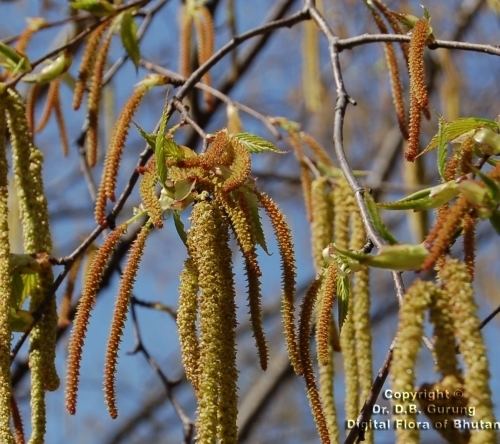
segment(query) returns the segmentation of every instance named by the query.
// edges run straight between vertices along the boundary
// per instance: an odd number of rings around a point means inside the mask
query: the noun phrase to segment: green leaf
[[[141,137],[145,140],[149,147],[153,150],[155,150],[156,139],[157,137],[157,133],[150,133],[146,132],[143,128],[136,123],[136,122],[132,121],[133,125],[134,124],[138,131]]]
[[[498,235],[500,235],[500,211],[498,208],[497,210],[493,212],[489,219],[490,222],[493,227]]]
[[[440,141],[441,139],[441,143],[452,143],[461,136],[471,131],[481,128],[489,128],[493,130],[498,130],[498,123],[490,119],[475,117],[462,117],[450,122],[443,122],[440,136],[439,132],[435,135],[433,137],[425,149],[419,154],[422,155],[438,147]]]
[[[136,23],[131,12],[129,11],[125,11],[122,16],[120,26],[120,34],[122,43],[125,50],[127,54],[130,58],[134,64],[137,71],[140,58],[140,50],[138,36],[137,34],[138,28]]]
[[[183,158],[184,158],[184,152],[180,146],[171,138],[170,137],[166,137],[164,143],[164,150],[165,154],[168,159],[179,160]]]
[[[415,270],[421,268],[422,264],[429,253],[427,249],[421,244],[415,245],[411,244],[391,245],[382,247],[377,255],[373,255],[342,249],[333,244],[333,247],[338,254],[357,261],[362,264],[380,268],[403,271],[408,270]]]
[[[70,3],[71,7],[76,10],[83,10],[87,11],[92,14],[98,16],[107,16],[111,14],[115,9],[113,5],[109,2],[105,0],[76,0]]]
[[[167,113],[167,108],[165,107],[162,112],[158,133],[156,134],[155,145],[154,149],[156,162],[157,174],[163,186],[167,178],[166,157],[165,147],[167,139],[165,137],[165,132],[167,124],[169,117]]]
[[[406,197],[397,201],[391,202],[378,203],[377,205],[382,208],[390,210],[405,210],[409,209],[416,210],[425,210],[439,207],[457,196],[459,192],[459,185],[454,181],[450,181],[439,185],[420,190]]]
[[[338,310],[338,317],[339,333],[341,330],[348,313],[348,309],[350,294],[350,280],[348,274],[340,271],[337,279],[337,288]]]
[[[259,204],[258,200],[253,192],[244,189],[242,193],[247,205],[251,222],[252,233],[258,245],[260,245],[266,254],[270,255],[265,237],[259,212]]]
[[[272,152],[282,154],[284,154],[284,152],[278,149],[275,145],[268,141],[258,136],[248,133],[244,132],[242,133],[238,133],[232,136],[233,140],[234,139],[243,146],[251,153]]]
[[[39,278],[38,273],[32,273],[22,274],[18,272],[14,272],[12,281],[13,291],[13,303],[16,308],[21,308],[25,301],[32,293],[34,289],[38,286]]]
[[[444,181],[445,166],[446,162],[447,150],[447,144],[444,139],[444,134],[443,127],[445,122],[443,118],[439,118],[438,141],[438,148],[437,161],[438,171],[440,176]]]
[[[379,213],[377,205],[371,194],[368,192],[364,194],[365,203],[366,203],[369,214],[374,226],[383,238],[392,245],[398,243],[397,239],[391,233],[383,221]]]
[[[11,47],[0,41],[0,66],[3,66],[14,74],[21,72],[31,71],[31,65],[27,57],[20,53],[15,49]]]
[[[25,82],[32,83],[45,84],[55,79],[68,70],[72,62],[72,58],[70,53],[66,51],[54,60],[50,62],[40,70],[40,72],[31,74],[24,76],[22,80]]]
[[[176,230],[180,238],[187,248],[187,236],[184,225],[181,219],[180,214],[178,211],[173,211],[172,214],[173,214],[173,218]]]

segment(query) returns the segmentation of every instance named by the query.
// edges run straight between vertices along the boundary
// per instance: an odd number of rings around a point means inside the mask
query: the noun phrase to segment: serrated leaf
[[[249,211],[249,215],[251,220],[251,224],[252,232],[255,238],[256,243],[261,246],[261,247],[267,255],[270,255],[265,237],[259,212],[259,203],[254,193],[246,190],[242,191]]]
[[[498,235],[500,235],[500,210],[497,209],[497,210],[493,212],[489,219],[490,222],[493,227]]]
[[[157,174],[163,186],[167,178],[166,157],[165,147],[167,140],[165,137],[165,132],[169,116],[168,117],[166,106],[162,112],[158,133],[156,134],[155,145],[154,149],[155,153],[156,164]]]
[[[165,154],[168,159],[179,160],[183,158],[184,158],[184,152],[182,148],[171,138],[170,137],[166,137],[164,143],[164,150]]]
[[[489,128],[494,130],[498,130],[498,123],[490,119],[475,117],[462,117],[450,122],[443,122],[442,127],[441,136],[440,136],[439,132],[434,136],[424,150],[419,154],[422,155],[434,149],[438,146],[441,137],[441,142],[446,143],[453,142],[459,137],[470,131],[481,128]]]
[[[388,210],[425,210],[439,207],[457,196],[459,192],[459,185],[454,181],[450,181],[439,185],[420,190],[398,201],[378,203],[377,206]]]
[[[71,7],[76,10],[83,10],[87,11],[92,14],[98,16],[106,16],[111,14],[115,9],[113,5],[109,2],[105,0],[75,0],[70,3]]]
[[[398,243],[397,239],[391,233],[383,221],[379,213],[377,205],[373,197],[370,193],[365,193],[364,197],[370,217],[374,225],[374,226],[383,238],[392,245]]]
[[[138,131],[141,137],[145,140],[149,147],[153,150],[155,150],[156,141],[157,135],[157,133],[150,133],[146,132],[143,128],[136,123],[136,122],[132,121],[133,125],[134,124]]]
[[[402,271],[419,269],[422,265],[429,252],[422,244],[415,245],[411,244],[389,245],[381,248],[377,255],[372,255],[339,248],[333,243],[333,247],[338,254],[355,260],[362,264],[380,268]]]
[[[0,66],[3,66],[14,74],[21,72],[25,72],[31,70],[31,65],[27,57],[22,54],[15,49],[11,47],[0,41]]]
[[[280,150],[273,144],[265,139],[255,135],[245,132],[233,135],[232,138],[234,139],[244,147],[251,153],[273,152],[275,153],[284,154],[284,152]]]
[[[438,171],[440,176],[444,181],[445,166],[446,162],[447,150],[447,144],[444,139],[443,129],[444,123],[444,119],[440,118],[439,120],[438,139],[438,148],[437,161]]]
[[[180,238],[187,248],[187,236],[184,225],[181,219],[180,214],[177,210],[172,212],[173,216],[174,224],[177,232]]]
[[[123,46],[127,54],[130,58],[134,64],[137,71],[140,58],[140,50],[138,37],[137,33],[138,29],[137,25],[131,12],[126,10],[123,14],[120,25],[120,35]]]

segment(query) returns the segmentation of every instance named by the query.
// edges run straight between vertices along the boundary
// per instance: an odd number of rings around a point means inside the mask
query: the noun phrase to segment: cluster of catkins
[[[11,389],[10,358],[11,338],[16,314],[23,312],[29,317],[21,329],[31,328],[31,314],[37,313],[40,317],[31,330],[30,336],[29,365],[31,372],[32,433],[29,444],[40,444],[44,442],[45,426],[45,392],[56,390],[59,385],[59,380],[55,367],[55,354],[57,319],[56,303],[53,291],[53,277],[49,257],[52,247],[46,201],[43,188],[42,173],[43,155],[35,145],[28,125],[24,101],[16,91],[10,88],[1,88],[0,84],[0,293],[2,300],[0,307],[0,442],[8,444],[12,444],[23,439],[22,425]],[[8,191],[7,134],[10,140],[14,184],[19,205],[25,256],[28,266],[18,268],[16,258],[20,256],[13,254],[9,246],[8,207]],[[29,273],[33,277],[29,292],[30,299],[29,314],[21,309],[23,299],[14,283],[14,279],[18,279]],[[13,418],[15,433],[10,428],[10,419]]]

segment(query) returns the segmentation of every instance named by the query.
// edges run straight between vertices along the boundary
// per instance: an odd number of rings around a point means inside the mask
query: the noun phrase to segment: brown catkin
[[[41,85],[34,83],[29,89],[26,96],[26,115],[27,123],[29,131],[33,134],[34,132],[35,113],[35,109],[39,94],[41,89]]]
[[[37,125],[35,132],[41,132],[46,126],[50,118],[52,111],[54,108],[55,104],[58,100],[59,95],[60,79],[56,79],[51,81],[48,89],[44,107],[40,118]]]
[[[427,86],[425,80],[424,51],[429,31],[429,24],[427,19],[420,19],[415,25],[412,31],[409,52],[409,60],[408,64],[410,79],[410,111],[409,136],[407,148],[405,156],[408,161],[414,161],[420,150],[419,144],[421,115],[422,112],[427,113],[428,103],[428,99]]]
[[[9,444],[14,444],[14,438],[10,429],[11,403],[12,396],[11,389],[10,363],[11,331],[9,320],[10,309],[12,302],[12,273],[10,259],[10,252],[8,218],[8,184],[7,180],[8,172],[8,168],[6,154],[7,147],[5,141],[6,131],[7,129],[3,104],[4,97],[0,93],[0,302],[0,415],[0,441]]]
[[[12,419],[14,430],[14,436],[15,444],[25,444],[25,436],[23,423],[21,415],[16,401],[14,397],[12,397],[11,400]],[[8,443],[8,441],[5,442]]]
[[[406,120],[403,95],[403,89],[402,85],[394,47],[391,43],[384,43],[384,51],[387,67],[388,65],[389,70],[391,89],[393,103],[396,113],[398,123],[401,133],[405,139],[408,139],[408,132],[406,126]],[[377,26],[381,33],[388,33],[388,29],[379,14],[374,10],[372,10],[372,15]]]
[[[294,301],[296,289],[295,288],[296,283],[295,258],[294,247],[291,232],[287,222],[285,218],[274,201],[266,193],[259,193],[258,197],[261,205],[267,214],[272,224],[280,252],[281,257],[282,279],[282,309],[283,321],[289,356],[295,373],[300,375],[302,373],[298,350],[295,328]]]
[[[400,309],[400,314],[397,335],[395,341],[391,366],[392,388],[395,393],[415,393],[415,371],[418,352],[421,346],[425,313],[431,302],[435,288],[432,283],[417,280],[407,291]],[[393,399],[394,408],[393,421],[408,421],[408,423],[415,423],[417,417],[411,407],[413,405],[411,400]],[[407,427],[403,426],[395,427],[396,431],[397,442],[403,444],[419,443],[419,430],[415,427]],[[397,410],[405,413],[396,414]]]
[[[474,414],[471,420],[491,424],[495,422],[489,384],[490,374],[488,367],[487,351],[481,333],[480,321],[477,314],[477,308],[474,298],[470,275],[467,269],[467,265],[455,259],[446,258],[442,267],[439,271],[439,276],[443,283],[443,291],[449,295],[455,333],[466,368],[464,379],[465,394],[469,401],[468,406],[474,408]],[[496,443],[496,433],[494,429],[479,428],[472,430],[469,443],[474,444]]]
[[[323,253],[324,249],[333,241],[333,202],[331,195],[330,187],[328,178],[324,177],[320,177],[313,181],[311,189],[311,207],[312,211],[311,236],[312,251],[316,272],[320,271],[324,262]]]
[[[321,296],[319,300],[318,315],[316,326],[316,335],[318,362],[322,365],[327,365],[328,363],[330,354],[329,349],[329,344],[331,332],[331,326],[332,310],[336,294],[337,276],[337,267],[336,263],[332,261],[326,269],[323,278],[324,281],[322,287]]]
[[[476,219],[472,214],[466,213],[463,219],[463,237],[464,257],[464,261],[466,265],[472,280],[474,279],[475,263],[475,231]]]
[[[144,250],[146,240],[151,231],[152,227],[147,221],[142,227],[137,236],[130,249],[127,262],[122,274],[120,285],[113,315],[106,351],[103,386],[105,399],[109,414],[114,420],[118,415],[116,404],[116,389],[115,384],[119,346],[122,338],[130,300],[134,284],[140,263]]]
[[[88,98],[87,121],[88,125],[85,138],[87,163],[91,167],[95,166],[97,161],[99,122],[98,116],[102,92],[104,71],[109,50],[112,38],[112,33],[108,33],[104,38],[102,44],[96,54],[95,62],[93,66]]]
[[[234,155],[234,159],[230,166],[230,174],[224,182],[222,188],[224,192],[228,193],[245,184],[251,172],[251,156],[247,149],[239,143],[235,141],[230,141]]]
[[[65,157],[69,154],[69,144],[64,115],[61,104],[60,98],[59,94],[56,101],[54,105],[54,113],[60,136],[62,152]]]
[[[310,347],[311,318],[321,281],[316,279],[309,288],[303,301],[301,309],[299,327],[299,348],[300,352],[301,366],[306,385],[308,398],[310,403],[311,409],[322,444],[330,443],[329,433],[318,390],[316,384],[309,347]]]
[[[330,156],[325,149],[314,137],[307,133],[302,131],[300,135],[301,140],[306,144],[317,159],[320,162],[327,166],[333,166],[333,162]]]
[[[188,258],[185,262],[180,276],[179,293],[179,300],[176,320],[179,333],[182,360],[187,379],[191,382],[197,394],[199,390],[199,367],[200,349],[196,326],[197,320],[198,304],[198,292],[199,288],[198,281],[198,272],[192,258]]]
[[[79,70],[78,77],[75,86],[73,96],[73,109],[77,110],[80,108],[88,79],[94,65],[99,44],[104,33],[110,25],[110,21],[108,21],[98,26],[89,36],[86,43]]]
[[[123,224],[110,233],[98,251],[92,259],[84,284],[81,297],[78,304],[68,348],[66,398],[66,408],[70,414],[75,414],[76,410],[77,395],[83,347],[90,317],[95,301],[105,270],[107,264],[118,242],[126,230],[126,225]]]

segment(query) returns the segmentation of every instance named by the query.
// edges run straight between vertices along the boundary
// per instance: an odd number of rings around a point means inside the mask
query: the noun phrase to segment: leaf
[[[136,122],[132,121],[132,122],[135,126],[140,134],[140,135],[147,143],[149,147],[153,150],[155,149],[155,145],[156,141],[157,133],[150,133],[146,132],[143,128],[136,123]]]
[[[273,152],[275,153],[284,154],[284,152],[280,150],[273,144],[265,139],[255,135],[246,132],[242,132],[231,136],[246,149],[251,153]]]
[[[156,134],[154,150],[155,154],[157,174],[163,186],[167,178],[166,158],[165,147],[167,139],[165,137],[165,133],[166,127],[169,117],[167,113],[167,108],[165,107],[162,112],[158,133]]]
[[[15,49],[11,47],[0,41],[0,66],[3,66],[14,74],[21,72],[25,72],[31,70],[31,65],[27,57],[20,53]]]
[[[389,245],[381,248],[377,255],[373,255],[342,249],[333,244],[333,247],[338,254],[357,261],[362,264],[380,268],[403,271],[408,270],[414,270],[419,269],[422,265],[429,252],[422,244],[415,245],[411,244]]]
[[[383,238],[392,245],[398,243],[397,239],[391,233],[383,221],[379,213],[377,205],[373,197],[370,193],[365,193],[364,197],[370,217],[374,225],[374,226]]]
[[[246,202],[247,206],[249,210],[249,214],[251,221],[252,234],[254,235],[255,240],[262,248],[267,255],[270,255],[265,237],[259,212],[259,208],[258,201],[254,193],[244,189],[242,194]]]
[[[493,212],[489,219],[490,222],[493,227],[498,235],[500,235],[500,210],[497,209],[497,210]]]
[[[496,155],[500,154],[500,134],[488,128],[482,128],[475,133],[473,137],[474,141],[482,145],[480,148],[483,153],[489,155]]]
[[[134,64],[137,71],[138,67],[140,58],[140,50],[138,36],[137,34],[138,28],[136,23],[131,12],[127,11],[123,13],[120,25],[120,35],[123,46],[127,54],[130,58]]]
[[[179,160],[183,158],[184,158],[184,152],[182,148],[171,138],[170,137],[166,137],[164,143],[164,150],[165,154],[168,159]]]
[[[111,14],[115,9],[113,5],[109,2],[105,0],[76,0],[70,3],[70,5],[73,9],[78,10],[84,10],[89,12],[94,15],[99,16],[106,16]]]
[[[13,305],[17,308],[21,308],[25,301],[31,294],[33,290],[37,287],[38,283],[39,277],[38,273],[31,273],[23,274],[16,272],[13,275],[12,283],[13,287]]]
[[[180,238],[187,248],[187,236],[184,225],[180,217],[180,213],[177,211],[173,211],[172,213],[175,227]]]
[[[418,155],[422,155],[438,147],[441,136],[441,143],[452,143],[459,137],[472,130],[483,128],[489,128],[494,130],[498,130],[498,123],[490,119],[475,117],[462,117],[450,122],[443,122],[442,126],[441,135],[439,133],[433,136],[427,147]]]
[[[436,208],[448,202],[459,194],[459,185],[454,181],[450,181],[439,185],[420,190],[400,200],[392,202],[378,203],[377,205],[382,208],[390,210],[405,210],[409,209],[416,210],[424,210]]]
[[[348,274],[340,271],[337,279],[337,288],[338,310],[338,317],[339,333],[341,330],[348,313],[348,309],[350,294],[350,280]]]
[[[72,58],[70,53],[66,51],[54,60],[50,62],[40,70],[40,72],[27,75],[22,79],[24,82],[33,83],[44,84],[49,82],[55,79],[68,70],[72,62]]]
[[[444,134],[443,127],[445,122],[443,118],[439,118],[438,141],[438,148],[437,161],[438,171],[441,179],[445,180],[444,175],[445,171],[445,167],[447,152],[447,144],[444,139]]]
[[[500,202],[500,188],[498,182],[497,182],[489,177],[478,169],[472,166],[471,167],[472,171],[478,175],[479,175],[482,180],[483,181],[490,192],[491,197],[495,203],[496,203]]]

